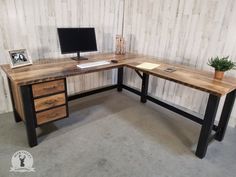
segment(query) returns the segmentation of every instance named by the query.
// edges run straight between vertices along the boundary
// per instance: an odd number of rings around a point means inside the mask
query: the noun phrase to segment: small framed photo
[[[22,49],[18,50],[13,50],[9,51],[11,62],[10,61],[11,67],[11,68],[15,68],[24,66],[29,65],[33,64],[32,63],[32,61],[29,57],[27,53],[26,49]]]

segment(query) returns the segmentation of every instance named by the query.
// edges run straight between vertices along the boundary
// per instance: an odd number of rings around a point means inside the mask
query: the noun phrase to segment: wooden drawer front
[[[58,94],[54,95],[41,98],[36,99],[34,100],[35,110],[36,112],[39,111],[55,107],[56,106],[62,105],[66,103],[65,93],[60,93],[62,94]]]
[[[65,86],[64,79],[59,80],[53,81],[41,83],[40,84],[36,84],[32,85],[33,97],[37,97],[46,95],[61,92],[59,91],[63,91],[65,90]]]
[[[62,106],[60,107],[55,108],[45,111],[41,112],[36,114],[37,123],[38,125],[48,122],[59,119],[64,118],[67,116],[67,110],[66,106]]]

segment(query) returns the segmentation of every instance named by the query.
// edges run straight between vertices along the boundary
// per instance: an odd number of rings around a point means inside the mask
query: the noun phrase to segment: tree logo
[[[32,155],[29,152],[22,150],[15,152],[13,156],[12,157],[11,161],[12,167],[10,169],[11,172],[33,172],[36,170],[33,167],[33,159]]]

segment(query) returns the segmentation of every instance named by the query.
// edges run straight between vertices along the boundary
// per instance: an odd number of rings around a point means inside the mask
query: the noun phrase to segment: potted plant
[[[220,58],[217,55],[217,57],[209,59],[208,61],[208,65],[213,67],[214,69],[215,67],[215,79],[219,79],[219,80],[223,79],[224,75],[224,72],[232,69],[236,69],[236,63],[230,60],[229,61],[229,56]]]

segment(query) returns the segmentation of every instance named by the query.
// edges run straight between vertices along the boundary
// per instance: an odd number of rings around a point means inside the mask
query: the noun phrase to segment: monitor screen
[[[59,42],[60,42],[61,52],[62,54],[71,53],[82,52],[97,51],[97,46],[96,42],[95,29],[93,28],[58,28]]]

